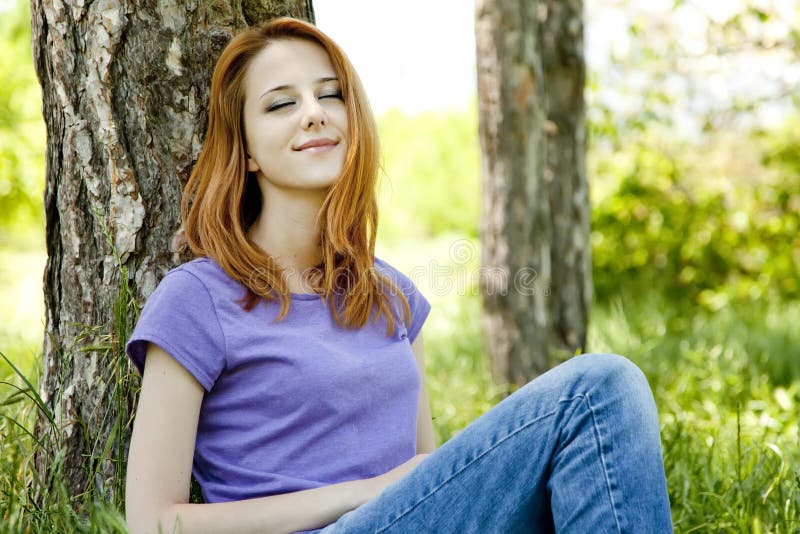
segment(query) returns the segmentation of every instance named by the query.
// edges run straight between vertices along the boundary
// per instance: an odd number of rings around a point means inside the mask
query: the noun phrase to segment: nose
[[[326,125],[327,116],[324,108],[319,101],[313,94],[309,97],[305,98],[305,103],[303,107],[302,119],[304,129],[310,129],[316,126],[318,127]]]

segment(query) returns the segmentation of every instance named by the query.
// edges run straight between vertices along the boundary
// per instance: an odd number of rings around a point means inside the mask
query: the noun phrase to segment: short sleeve
[[[377,258],[376,257],[375,262],[380,267],[383,274],[387,274],[403,293],[408,302],[411,314],[411,321],[409,325],[406,325],[407,337],[410,343],[413,343],[422,327],[431,309],[431,305],[413,281],[407,276],[387,263]]]
[[[179,268],[168,273],[147,301],[133,332],[126,345],[126,353],[141,375],[144,371],[145,359],[148,342],[158,345],[182,365],[209,392],[224,367],[226,350],[224,336],[217,316],[212,298],[206,286],[193,274]]]

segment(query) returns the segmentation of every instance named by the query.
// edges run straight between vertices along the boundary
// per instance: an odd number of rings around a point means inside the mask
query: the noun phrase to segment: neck
[[[275,260],[285,270],[289,282],[300,280],[304,272],[322,261],[322,252],[320,242],[320,228],[316,223],[316,218],[328,193],[328,189],[312,190],[282,189],[273,185],[266,186],[262,180],[262,208],[260,214],[248,233],[250,238]]]

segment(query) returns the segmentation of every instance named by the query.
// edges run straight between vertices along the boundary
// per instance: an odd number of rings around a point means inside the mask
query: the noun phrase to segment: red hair
[[[261,299],[272,301],[276,293],[281,302],[280,321],[288,314],[290,303],[288,286],[278,263],[246,235],[261,210],[261,192],[254,175],[247,171],[243,115],[245,97],[244,78],[251,60],[271,42],[284,39],[300,39],[319,44],[326,50],[339,80],[347,111],[349,142],[342,173],[330,189],[317,216],[323,260],[312,271],[309,281],[314,290],[328,300],[331,312],[340,327],[363,328],[377,304],[376,321],[382,313],[387,317],[388,337],[394,333],[394,317],[390,295],[399,294],[407,325],[410,317],[408,302],[397,286],[374,268],[374,254],[378,217],[375,189],[380,163],[380,150],[376,123],[361,82],[348,58],[333,41],[313,25],[297,19],[281,17],[244,31],[233,38],[218,59],[212,79],[207,132],[199,158],[183,191],[181,211],[186,241],[195,256],[211,256],[231,277],[248,288],[241,305],[251,311]]]

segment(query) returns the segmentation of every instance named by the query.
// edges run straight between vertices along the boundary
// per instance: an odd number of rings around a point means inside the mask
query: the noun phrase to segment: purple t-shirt
[[[290,310],[284,321],[273,323],[280,311],[280,301],[261,302],[249,313],[237,302],[245,295],[245,287],[229,277],[217,263],[207,257],[191,261],[170,271],[147,301],[125,350],[139,372],[143,372],[148,341],[157,344],[177,360],[206,389],[199,417],[192,472],[199,483],[206,503],[223,502],[297,491],[382,474],[415,456],[420,373],[410,346],[430,311],[430,305],[409,278],[376,257],[375,268],[398,285],[407,298],[413,316],[409,325],[402,324],[402,304],[395,302],[395,334],[387,339],[385,317],[369,322],[361,330],[339,328],[324,299],[316,295],[292,293]]]

